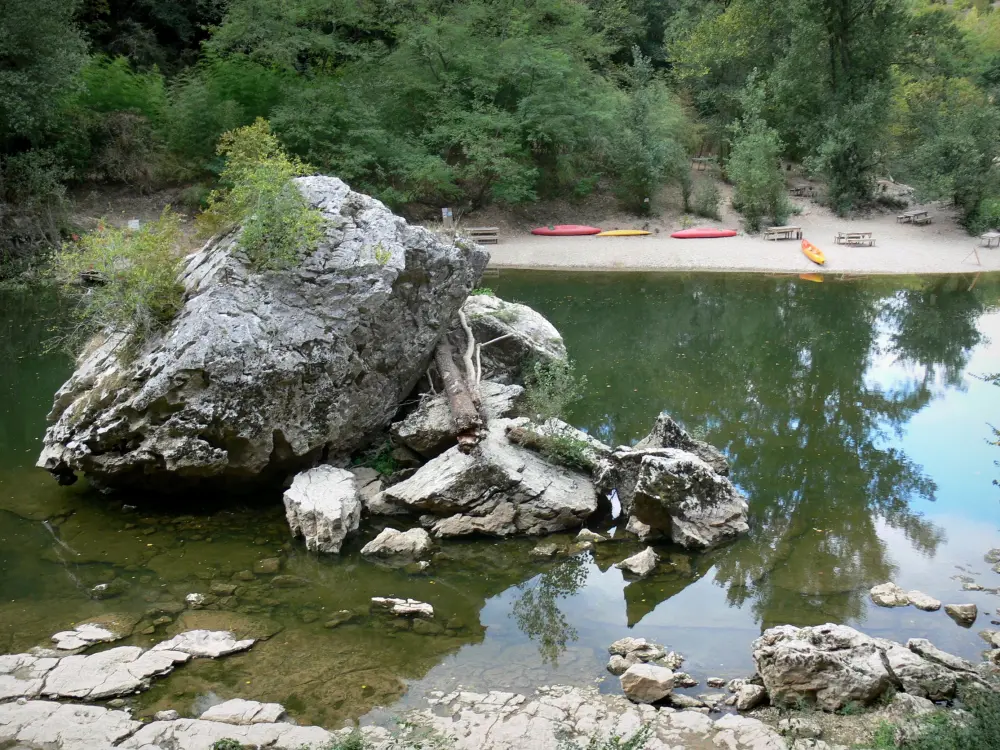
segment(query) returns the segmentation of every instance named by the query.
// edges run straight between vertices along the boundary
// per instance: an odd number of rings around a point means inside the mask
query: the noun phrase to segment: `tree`
[[[617,194],[624,207],[638,214],[650,214],[652,205],[665,181],[670,180],[680,183],[683,189],[690,184],[687,155],[684,140],[690,137],[691,130],[684,112],[674,100],[662,81],[656,77],[649,59],[643,56],[638,47],[633,47],[633,62],[624,72],[625,90],[620,106],[619,127],[611,145],[611,164],[617,178]]]
[[[763,119],[764,87],[756,83],[757,71],[751,74],[742,98],[743,118],[732,125],[733,141],[731,155],[726,166],[728,177],[734,185],[733,207],[742,213],[748,229],[758,231],[764,218],[769,216],[777,226],[784,224],[789,210],[780,160],[783,145],[777,132]]]

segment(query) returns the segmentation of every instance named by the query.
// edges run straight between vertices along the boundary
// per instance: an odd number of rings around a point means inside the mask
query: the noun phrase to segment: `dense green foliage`
[[[318,210],[307,205],[302,195],[291,182],[292,178],[306,173],[309,169],[298,160],[287,156],[265,121],[259,118],[254,124],[224,134],[217,150],[226,158],[225,167],[220,175],[224,188],[213,192],[208,198],[208,208],[199,218],[204,232],[209,235],[228,230],[240,225],[239,247],[246,253],[252,267],[259,270],[277,270],[293,264],[302,248],[314,245],[321,237],[322,217]]]
[[[78,325],[70,336],[69,344],[75,349],[94,333],[129,334],[123,349],[125,353],[134,351],[152,334],[159,330],[175,316],[183,302],[183,289],[178,280],[178,257],[174,254],[179,232],[179,218],[167,208],[157,221],[148,223],[137,230],[121,229],[102,224],[97,230],[64,247],[55,257],[55,269],[62,283],[78,297]]]
[[[575,367],[572,361],[550,360],[546,361],[535,361],[527,370],[524,379],[525,389],[522,410],[525,416],[541,421],[564,416],[569,405],[580,398],[586,383],[586,377],[575,375]]]
[[[171,180],[217,181],[227,156],[216,149],[221,135],[265,118],[286,153],[380,198],[409,216],[427,217],[446,204],[462,213],[492,202],[513,204],[606,191],[636,213],[656,213],[673,186],[683,207],[711,215],[710,194],[691,204],[690,153],[714,153],[737,184],[737,200],[751,224],[778,217],[779,161],[799,163],[826,182],[828,203],[842,213],[872,200],[876,179],[889,175],[913,183],[923,197],[954,200],[971,231],[994,226],[1000,218],[1000,12],[983,0],[945,4],[931,0],[328,0],[143,0],[4,0],[0,22],[0,264],[65,234],[63,185],[85,181],[125,183],[144,190]],[[756,69],[760,98],[748,109],[745,91]]]
[[[961,714],[937,713],[925,718],[920,731],[915,733],[912,739],[904,740],[899,747],[903,750],[1000,750],[1000,695],[991,691],[967,691],[963,698],[965,712]],[[880,741],[875,747],[894,748],[896,744],[888,742],[894,733],[883,729],[875,738]]]

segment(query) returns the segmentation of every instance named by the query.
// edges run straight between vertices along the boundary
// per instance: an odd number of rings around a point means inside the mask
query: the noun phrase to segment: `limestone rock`
[[[889,716],[900,719],[929,714],[937,710],[937,707],[931,700],[906,693],[896,693],[886,711]]]
[[[457,437],[447,396],[443,394],[424,396],[415,410],[404,419],[392,425],[391,432],[394,438],[426,458],[433,458],[456,444]],[[482,381],[477,388],[479,399],[487,420],[511,417],[525,389],[517,385],[505,385],[489,381]]]
[[[638,703],[654,703],[663,699],[671,693],[673,686],[673,675],[672,671],[664,667],[646,663],[641,663],[633,665],[620,676],[621,687],[625,695],[631,700]]]
[[[667,655],[664,647],[658,644],[648,642],[645,638],[638,638],[626,637],[616,641],[609,646],[609,654],[618,655],[642,662],[648,662],[662,659]]]
[[[132,719],[128,713],[95,706],[64,704],[46,701],[29,701],[22,703],[0,704],[0,745],[6,746],[8,742],[20,743],[34,747],[57,748],[61,750],[96,750],[100,748],[109,748],[123,740],[141,727],[141,723]]]
[[[615,564],[615,567],[640,578],[646,577],[654,572],[659,562],[659,557],[651,547],[648,547],[641,552]]]
[[[703,701],[685,694],[679,693],[671,693],[667,696],[667,700],[672,707],[683,710],[686,709],[703,708],[707,706]]]
[[[371,602],[373,607],[380,609],[387,610],[395,615],[405,617],[415,617],[434,618],[434,613],[433,607],[429,604],[411,599],[406,599],[378,597],[372,597]]]
[[[334,739],[334,734],[322,728],[311,726],[296,726],[290,723],[238,725],[195,719],[180,719],[167,722],[159,721],[144,725],[132,736],[118,746],[130,750],[152,750],[156,748],[179,748],[195,750],[210,750],[215,743],[224,739],[234,740],[244,747],[257,747],[272,750],[300,750],[305,747],[314,748],[329,747]]]
[[[403,532],[390,528],[386,528],[362,548],[361,552],[363,556],[406,562],[414,561],[424,555],[430,550],[432,543],[430,536],[424,529],[416,528]]]
[[[1000,631],[987,629],[980,632],[979,635],[992,649],[1000,648]]]
[[[539,313],[527,306],[502,300],[492,295],[471,295],[465,302],[462,308],[477,341],[482,344],[504,336],[508,337],[482,349],[481,353],[484,381],[498,375],[520,376],[523,365],[529,360],[547,361],[567,359],[566,349],[562,337],[556,328]]]
[[[436,537],[446,537],[479,534],[506,536],[514,534],[543,534],[582,526],[597,509],[597,497],[590,479],[583,474],[550,464],[532,451],[511,443],[506,436],[506,428],[513,420],[492,420],[483,441],[468,456],[454,447],[427,463],[410,478],[386,489],[380,494],[399,507],[434,517],[432,532]]]
[[[307,550],[338,554],[346,536],[356,531],[359,525],[362,505],[357,489],[355,476],[349,471],[329,466],[318,466],[295,476],[291,486],[283,495],[288,522],[293,534],[302,535],[305,539]]]
[[[91,700],[127,695],[149,687],[153,679],[170,673],[177,664],[184,663],[190,658],[189,654],[171,650],[145,651],[138,647],[124,646],[89,655],[73,655],[62,658],[46,677],[41,693],[43,697]]]
[[[383,488],[381,474],[369,467],[353,467],[349,470],[355,477],[359,497],[362,503],[363,510],[368,516],[389,515],[405,515],[406,511],[390,504],[382,503],[375,500]]]
[[[962,658],[943,651],[939,649],[926,639],[915,638],[908,641],[906,645],[908,649],[927,660],[941,665],[953,671],[971,673],[976,673],[976,668],[972,663]]]
[[[800,701],[812,702],[825,711],[835,711],[852,702],[865,705],[884,695],[893,682],[882,661],[881,652],[874,639],[846,626],[828,624],[823,626],[800,628],[785,625],[768,629],[753,644],[753,658],[772,703],[778,706],[796,704]]]
[[[606,668],[612,675],[619,676],[629,669],[636,661],[630,659],[624,656],[613,654],[610,658]]]
[[[39,657],[27,654],[12,654],[10,655],[0,655],[0,701],[18,698],[34,698],[39,696],[44,685],[45,678],[59,662],[59,658]]]
[[[709,677],[706,681],[706,686],[713,688],[722,688],[726,686],[726,681],[721,678]]]
[[[165,710],[159,711],[154,714],[154,721],[172,721],[180,718],[178,711],[170,709],[172,710]]]
[[[544,543],[535,546],[530,552],[533,557],[544,558],[553,558],[559,551],[559,546],[553,543]]]
[[[140,486],[163,492],[187,481],[222,480],[247,481],[261,475],[293,471],[321,456],[346,457],[386,426],[425,369],[435,346],[484,270],[489,254],[471,242],[446,243],[423,227],[409,226],[377,200],[354,192],[338,178],[314,176],[295,179],[296,186],[325,219],[322,238],[314,248],[303,248],[291,269],[261,273],[252,271],[238,246],[239,231],[216,238],[190,257],[180,278],[186,289],[185,305],[165,332],[146,343],[132,361],[124,364],[116,354],[122,336],[110,336],[81,360],[75,373],[56,395],[39,464],[63,479],[80,470],[104,485]]]
[[[923,657],[914,651],[892,642],[884,651],[884,662],[906,693],[934,701],[952,700],[956,695],[959,681],[956,672]]]
[[[712,470],[710,466],[692,454],[665,448],[661,454],[643,456],[633,498],[632,512],[638,520],[667,533],[672,541],[685,547],[701,549],[714,547],[732,540],[748,530],[746,501],[728,479]]]
[[[875,586],[870,590],[870,598],[876,605],[884,607],[900,607],[909,606],[910,602],[905,591],[894,583],[889,582]]]
[[[906,593],[906,596],[910,603],[918,609],[925,611],[936,611],[940,609],[942,605],[940,601],[926,594],[917,590],[913,590]]]
[[[595,543],[607,542],[607,537],[584,528],[576,535],[575,540],[578,542],[583,542],[587,541],[597,544]]]
[[[657,539],[662,537],[662,532],[654,529],[650,526],[640,521],[634,516],[629,515],[625,530],[630,533],[634,534],[643,542]]]
[[[964,627],[971,627],[978,617],[978,607],[974,604],[950,604],[945,606],[945,612],[958,624]]]
[[[729,471],[729,464],[723,453],[713,446],[693,438],[675,421],[665,411],[658,416],[651,433],[633,447],[638,450],[665,448],[671,448],[678,449],[692,453],[710,466],[719,474],[728,475]]]
[[[263,703],[255,701],[240,699],[233,699],[211,707],[200,715],[200,720],[219,722],[235,725],[248,725],[278,722],[285,713],[284,707],[276,703]]]
[[[191,630],[180,634],[166,641],[157,644],[150,650],[154,652],[161,651],[178,652],[200,658],[217,658],[248,649],[255,643],[254,639],[239,640],[229,631]]]
[[[767,701],[767,690],[762,686],[750,683],[744,683],[735,690],[736,700],[735,707],[740,711],[749,711]]]
[[[96,643],[111,642],[126,636],[99,625],[90,623],[80,623],[73,630],[60,632],[53,635],[51,639],[55,642],[56,650],[75,650],[85,648]]]
[[[556,418],[550,418],[541,423],[524,417],[514,419],[507,423],[506,430],[509,441],[530,449],[544,453],[545,439],[554,438],[576,446],[580,449],[569,459],[562,457],[557,453],[546,456],[549,460],[572,469],[584,469],[592,473],[598,470],[602,462],[614,453],[611,448],[588,434]]]
[[[697,680],[687,673],[675,671],[677,668],[665,663],[665,666],[674,670],[674,683],[675,687],[685,688],[694,687],[699,684]]]

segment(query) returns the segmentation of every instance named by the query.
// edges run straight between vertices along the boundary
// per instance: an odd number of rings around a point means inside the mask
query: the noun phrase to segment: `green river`
[[[568,420],[609,444],[626,444],[645,436],[659,411],[668,410],[694,434],[727,452],[735,481],[750,498],[750,534],[730,547],[697,556],[673,549],[670,572],[627,585],[613,563],[642,548],[627,541],[599,545],[595,552],[545,563],[531,558],[532,540],[446,542],[423,575],[382,568],[362,560],[357,550],[381,528],[368,523],[340,557],[315,557],[289,537],[280,497],[218,498],[212,507],[178,497],[172,506],[151,506],[140,496],[102,496],[81,484],[65,489],[34,466],[53,394],[71,371],[71,361],[44,346],[61,316],[58,300],[44,293],[0,291],[0,652],[25,650],[83,618],[109,614],[138,623],[131,643],[146,645],[190,627],[223,627],[268,638],[243,655],[188,664],[135,701],[141,714],[168,707],[190,714],[206,699],[241,697],[282,702],[299,721],[331,725],[397,710],[436,688],[528,690],[543,683],[600,684],[602,690],[619,690],[604,670],[609,642],[626,635],[646,636],[688,656],[684,668],[698,678],[743,676],[751,670],[750,643],[766,626],[842,622],[894,640],[926,636],[942,648],[976,660],[983,645],[975,633],[997,618],[1000,596],[986,591],[963,591],[961,575],[990,589],[1000,583],[982,557],[998,540],[999,467],[990,422],[1000,420],[1000,389],[981,378],[1000,370],[1000,279],[975,276],[813,282],[796,278],[721,274],[677,275],[502,273],[483,281],[504,298],[530,304],[556,324],[588,385]],[[976,602],[981,616],[972,630],[960,628],[942,612],[876,608],[867,599],[870,586],[890,580],[950,603]],[[406,596],[433,603],[435,625],[415,631],[366,614],[371,596]],[[184,609],[186,594],[209,594],[206,609]],[[358,613],[349,623],[327,628],[333,613],[346,609]],[[253,571],[265,558],[280,560],[279,576]],[[93,600],[87,591],[108,582],[114,598]]]

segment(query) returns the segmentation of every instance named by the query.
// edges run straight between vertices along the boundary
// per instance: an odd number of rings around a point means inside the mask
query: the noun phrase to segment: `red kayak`
[[[602,231],[600,228],[583,225],[553,225],[555,226],[541,227],[531,230],[531,234],[545,236],[569,236],[592,235],[598,234]]]
[[[681,230],[674,232],[669,236],[679,239],[706,238],[715,238],[732,237],[738,235],[735,230],[704,227]]]

